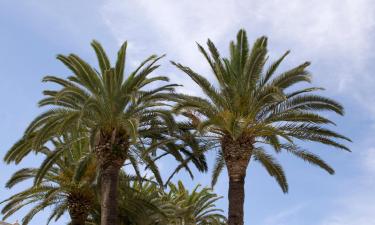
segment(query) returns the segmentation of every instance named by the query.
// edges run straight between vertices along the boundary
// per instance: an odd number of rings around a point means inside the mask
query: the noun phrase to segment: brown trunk
[[[117,210],[118,204],[117,200],[118,198],[118,190],[117,192],[118,184],[118,179],[120,168],[122,168],[117,165],[109,165],[101,172],[101,225],[117,225],[118,217],[118,208]]]
[[[77,216],[71,215],[71,221],[70,225],[85,225],[86,219],[87,219],[87,215],[85,216],[80,216],[82,215]]]
[[[68,197],[68,209],[71,219],[71,225],[85,225],[89,212],[89,211],[92,206],[91,198],[89,193],[85,193],[77,192],[75,193],[71,193]]]
[[[95,151],[96,156],[99,162],[100,169],[101,173],[100,184],[101,192],[101,225],[118,225],[118,185],[119,173],[124,163],[129,146],[129,141],[127,136],[122,133],[118,133],[114,129],[113,132],[108,134],[104,134],[102,133],[98,143],[96,144]]]
[[[244,212],[244,201],[245,197],[244,188],[245,182],[246,172],[251,156],[253,147],[254,139],[250,136],[243,135],[235,141],[229,136],[224,136],[221,141],[222,149],[228,172],[229,182],[228,201],[229,199],[228,221],[228,225],[244,225]]]

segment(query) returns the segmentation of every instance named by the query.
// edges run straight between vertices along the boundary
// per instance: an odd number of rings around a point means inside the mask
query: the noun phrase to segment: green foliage
[[[133,182],[129,179],[123,179],[127,184],[121,185],[120,217],[123,224],[144,225],[154,225],[158,224],[179,225],[224,225],[226,220],[222,214],[222,210],[216,207],[216,202],[221,198],[215,194],[208,188],[202,188],[198,185],[190,193],[184,186],[180,180],[177,184],[169,183],[167,192],[162,189],[155,183],[151,181],[142,182],[136,181]]]
[[[152,56],[147,59],[135,70],[126,77],[124,75],[125,68],[126,42],[120,48],[115,67],[111,67],[109,60],[100,44],[93,40],[92,45],[96,53],[100,67],[100,73],[75,54],[71,54],[67,56],[59,55],[57,58],[70,69],[73,74],[66,79],[53,76],[46,76],[42,81],[54,83],[61,87],[58,91],[48,90],[44,91],[45,98],[38,102],[40,106],[50,108],[33,120],[26,130],[24,137],[9,151],[5,158],[6,162],[18,162],[31,151],[39,151],[47,141],[67,133],[79,133],[78,138],[82,136],[87,137],[91,140],[91,146],[95,146],[106,133],[115,136],[122,135],[123,139],[129,137],[135,144],[142,135],[142,131],[153,121],[161,122],[171,119],[162,107],[168,105],[164,102],[171,99],[174,84],[168,84],[152,89],[150,84],[168,81],[167,77],[159,76],[150,77],[151,73],[160,66],[156,64],[162,57]]]
[[[31,152],[43,152],[46,143],[55,142],[63,136],[70,135],[69,141],[55,149],[45,160],[35,182],[39,183],[44,174],[59,156],[69,149],[71,145],[82,139],[89,139],[91,151],[95,148],[96,144],[109,141],[113,143],[116,138],[129,139],[130,145],[128,149],[112,146],[113,153],[126,159],[125,165],[131,165],[139,176],[139,164],[145,164],[153,173],[159,184],[163,183],[153,156],[150,153],[156,156],[156,150],[162,150],[158,159],[166,155],[172,155],[181,164],[176,171],[185,168],[193,176],[187,164],[191,162],[201,171],[207,171],[204,155],[199,154],[199,150],[193,138],[188,138],[189,134],[185,125],[177,123],[169,110],[168,101],[175,100],[174,88],[178,85],[172,84],[162,84],[170,80],[164,76],[150,76],[158,67],[157,62],[162,58],[152,55],[145,60],[132,72],[125,76],[126,42],[120,47],[115,65],[113,68],[103,48],[97,41],[93,41],[92,46],[96,54],[100,70],[96,70],[74,53],[67,56],[61,55],[57,57],[73,74],[65,79],[54,76],[45,76],[43,81],[55,84],[61,88],[57,90],[47,90],[43,92],[45,96],[39,103],[42,108],[49,107],[45,112],[35,118],[26,130],[24,135],[7,153],[4,158],[5,162],[9,163],[13,162],[18,163]],[[189,147],[190,143],[196,145]]]
[[[223,210],[216,208],[215,203],[222,198],[216,195],[217,194],[212,193],[212,189],[206,188],[200,188],[200,185],[198,185],[190,192],[185,187],[180,180],[177,185],[170,183],[169,186],[169,192],[164,193],[161,199],[164,201],[170,202],[173,206],[172,210],[169,214],[169,224],[184,225],[218,225],[225,224],[226,219],[222,214]]]
[[[204,91],[205,97],[195,97],[181,94],[174,109],[175,113],[180,113],[188,117],[190,121],[195,121],[196,127],[207,140],[216,141],[217,145],[211,145],[215,148],[221,145],[220,141],[223,136],[230,136],[234,141],[245,136],[254,139],[254,146],[249,146],[249,150],[253,148],[252,159],[262,164],[271,176],[275,178],[284,192],[288,192],[288,185],[282,168],[273,156],[265,152],[264,147],[269,146],[277,153],[285,151],[325,170],[331,174],[335,173],[333,169],[317,156],[305,150],[301,150],[297,145],[304,141],[316,142],[349,151],[347,147],[339,142],[339,140],[351,141],[348,138],[331,130],[327,126],[334,123],[320,112],[331,112],[343,115],[343,107],[336,101],[314,93],[323,89],[314,87],[302,88],[302,83],[311,83],[311,76],[307,69],[310,63],[305,62],[284,72],[277,73],[278,68],[290,51],[288,51],[266,68],[268,58],[267,53],[267,37],[259,37],[250,48],[249,46],[245,30],[239,30],[236,41],[230,42],[230,59],[221,57],[217,49],[211,40],[207,41],[208,50],[198,44],[198,48],[207,61],[218,84],[217,88],[208,79],[189,68],[178,63],[171,63],[190,77]],[[225,164],[222,153],[219,153],[214,169],[212,182],[214,186]]]
[[[32,205],[32,207],[22,220],[22,225],[27,225],[37,213],[42,212],[46,207],[51,207],[52,211],[46,223],[50,223],[52,220],[57,221],[64,213],[69,211],[70,204],[69,200],[70,196],[79,196],[88,203],[97,201],[96,196],[96,182],[97,173],[95,160],[88,151],[87,143],[83,141],[74,145],[74,149],[70,148],[54,160],[52,166],[45,171],[45,168],[25,168],[15,172],[6,184],[6,188],[10,188],[26,180],[39,178],[41,172],[43,175],[37,185],[33,185],[3,201],[2,204],[6,203],[1,211],[4,215],[4,220],[26,206]],[[45,147],[44,154],[48,157],[54,153],[50,150]],[[57,144],[56,148],[60,147]],[[88,211],[92,210],[90,207]]]
[[[95,158],[88,151],[88,142],[84,140],[74,145],[75,149],[71,148],[60,155],[45,172],[38,183],[20,192],[1,202],[4,206],[3,211],[4,220],[26,206],[31,205],[32,209],[26,214],[22,221],[23,225],[28,225],[34,216],[48,207],[53,207],[47,223],[59,220],[64,213],[69,211],[70,204],[68,196],[77,195],[82,196],[88,200],[88,207],[87,224],[100,224],[100,204],[97,183],[99,175]],[[122,225],[129,225],[181,224],[184,220],[184,224],[209,225],[223,224],[225,219],[220,210],[216,208],[215,203],[220,198],[209,189],[205,188],[198,190],[197,186],[191,194],[179,181],[177,186],[169,183],[169,192],[164,190],[164,187],[158,185],[158,182],[152,181],[146,179],[127,175],[122,170],[119,181],[119,216]],[[43,168],[27,168],[17,171],[5,185],[9,188],[30,179],[37,179],[38,175]],[[46,159],[53,151],[45,149]],[[56,143],[58,148],[61,143]]]

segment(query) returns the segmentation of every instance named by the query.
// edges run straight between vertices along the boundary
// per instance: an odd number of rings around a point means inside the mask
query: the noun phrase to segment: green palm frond
[[[55,149],[43,152],[46,158],[40,168],[25,168],[15,172],[6,184],[9,189],[27,180],[37,180],[38,182],[33,185],[1,202],[0,204],[4,204],[2,211],[5,219],[27,206],[32,205],[32,207],[22,219],[22,225],[28,225],[34,216],[48,207],[54,207],[48,219],[47,223],[53,220],[57,221],[65,212],[69,211],[69,203],[68,199],[70,195],[79,194],[85,196],[88,202],[94,202],[96,189],[95,184],[95,180],[97,175],[96,163],[89,151],[87,140],[82,139],[79,143],[74,143],[53,141]],[[65,148],[69,149],[64,151],[58,151]]]
[[[268,38],[263,36],[255,40],[251,47],[248,42],[246,33],[242,28],[238,33],[235,41],[231,42],[229,46],[229,58],[221,57],[218,49],[211,40],[207,40],[207,49],[198,43],[198,48],[209,65],[218,84],[216,87],[212,81],[208,81],[206,77],[179,63],[171,62],[179,69],[190,77],[205,94],[202,98],[179,94],[174,108],[174,112],[184,116],[193,124],[203,139],[216,142],[215,148],[223,145],[224,138],[240,143],[250,140],[245,148],[259,149],[253,152],[247,151],[249,155],[264,165],[270,175],[275,177],[284,192],[288,190],[284,172],[273,156],[260,149],[264,145],[269,145],[277,152],[286,151],[312,164],[320,167],[333,174],[332,168],[316,155],[306,150],[299,151],[283,147],[290,144],[297,147],[296,140],[308,141],[330,146],[349,151],[348,147],[340,141],[351,141],[347,137],[332,130],[329,126],[336,124],[321,112],[332,112],[342,116],[345,112],[342,105],[334,100],[318,94],[323,88],[305,86],[311,84],[312,76],[308,70],[311,62],[305,62],[284,71],[279,71],[283,62],[291,51],[286,51],[283,55],[268,65]],[[216,183],[217,178],[227,162],[220,156],[216,161],[212,178],[212,184]],[[229,154],[241,159],[242,149],[233,149]]]
[[[268,154],[262,149],[254,149],[253,153],[254,157],[255,160],[260,162],[262,166],[266,169],[270,176],[274,177],[277,182],[284,193],[288,193],[288,183],[284,172],[280,164],[274,159],[272,155]]]
[[[212,176],[211,187],[213,187],[215,186],[220,175],[225,166],[225,161],[221,152],[218,152],[215,160],[215,164],[213,169]]]

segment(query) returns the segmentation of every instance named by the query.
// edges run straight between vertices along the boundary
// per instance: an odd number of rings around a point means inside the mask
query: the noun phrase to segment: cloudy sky
[[[305,145],[325,159],[337,170],[333,177],[296,159],[280,155],[280,160],[285,167],[290,185],[290,194],[284,195],[276,184],[259,165],[252,164],[248,171],[246,187],[245,225],[375,225],[375,139],[375,79],[373,74],[375,58],[375,3],[371,0],[317,0],[313,1],[295,0],[263,0],[233,1],[211,0],[201,1],[187,0],[173,1],[155,0],[151,1],[99,0],[64,1],[30,0],[18,1],[0,0],[0,24],[1,28],[0,43],[0,102],[1,106],[0,153],[1,158],[13,143],[18,139],[29,122],[42,111],[36,105],[46,85],[41,83],[42,76],[49,74],[65,77],[70,73],[54,58],[57,53],[67,54],[74,52],[94,64],[95,58],[89,44],[92,39],[98,39],[113,56],[122,41],[129,40],[128,67],[133,68],[143,59],[153,53],[162,54],[167,52],[167,56],[162,62],[162,67],[158,72],[170,76],[173,81],[185,85],[181,90],[193,94],[200,94],[199,89],[184,75],[169,64],[169,60],[174,60],[190,66],[206,76],[212,78],[207,66],[197,50],[195,42],[204,44],[208,37],[216,43],[223,55],[227,54],[228,43],[240,28],[245,28],[251,42],[261,35],[267,35],[269,39],[270,58],[275,58],[290,49],[291,53],[282,68],[287,68],[305,61],[312,61],[311,71],[314,75],[314,85],[326,87],[325,94],[342,102],[346,109],[346,117],[333,117],[338,125],[335,129],[354,139],[350,146],[353,152],[348,153],[318,145]],[[0,163],[0,201],[26,186],[21,185],[14,190],[7,190],[2,187],[17,166]],[[209,185],[210,174],[197,174],[193,181],[182,173],[175,179],[183,179],[190,188],[199,183]],[[226,175],[222,174],[215,191],[224,197],[219,206],[225,210],[227,206],[226,195],[227,190]],[[40,159],[31,154],[21,166],[37,166]],[[48,211],[35,217],[31,225],[44,224]],[[160,164],[163,174],[167,175],[170,168],[165,164]],[[22,211],[8,221],[13,222],[26,212]],[[68,221],[66,217],[54,224],[64,224]]]

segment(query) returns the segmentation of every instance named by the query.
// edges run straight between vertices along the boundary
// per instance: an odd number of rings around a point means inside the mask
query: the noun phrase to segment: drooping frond
[[[221,152],[218,152],[215,161],[215,163],[212,174],[211,187],[213,187],[215,186],[220,175],[225,166],[225,161]]]
[[[288,193],[288,183],[286,179],[286,177],[283,170],[281,166],[272,156],[268,154],[262,149],[257,148],[259,149],[254,149],[253,155],[255,160],[261,163],[262,166],[266,169],[270,176],[274,177],[277,182],[284,193]]]
[[[318,156],[308,151],[300,149],[298,146],[289,144],[286,144],[281,147],[284,149],[295,156],[313,165],[317,166],[326,171],[330,174],[334,174],[335,172],[333,168],[331,167],[323,160]]]

